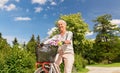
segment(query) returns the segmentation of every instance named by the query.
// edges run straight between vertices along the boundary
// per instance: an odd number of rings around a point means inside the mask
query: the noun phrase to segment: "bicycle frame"
[[[50,62],[37,62],[36,65],[36,70],[38,67],[38,65],[41,65],[42,69],[46,72],[44,73],[48,73],[48,72],[45,67],[45,65],[50,65]]]
[[[60,70],[58,66],[57,67],[55,63],[47,62],[36,62],[36,70],[39,68],[38,65],[41,65],[41,69],[46,73],[60,73]],[[47,70],[48,67],[49,70]]]

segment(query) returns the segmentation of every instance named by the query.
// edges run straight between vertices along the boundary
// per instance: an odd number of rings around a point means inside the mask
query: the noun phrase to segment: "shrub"
[[[74,65],[77,71],[79,71],[84,68],[85,68],[85,67],[87,63],[87,61],[82,58],[81,54],[75,54],[75,60]]]
[[[4,61],[4,64],[1,71],[0,72],[1,73],[33,73],[34,72],[35,58],[32,54],[31,56],[31,53],[26,51],[27,50],[23,50],[18,48],[13,48],[11,51],[6,57]]]

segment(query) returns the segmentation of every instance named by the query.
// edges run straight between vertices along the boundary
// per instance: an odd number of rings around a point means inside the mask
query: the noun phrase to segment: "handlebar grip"
[[[40,45],[41,47],[44,46],[44,43],[41,43]]]

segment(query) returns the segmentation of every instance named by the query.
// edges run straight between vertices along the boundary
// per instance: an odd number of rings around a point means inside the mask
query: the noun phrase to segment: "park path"
[[[120,73],[120,67],[98,67],[88,66],[85,68],[89,69],[89,72],[87,73]]]

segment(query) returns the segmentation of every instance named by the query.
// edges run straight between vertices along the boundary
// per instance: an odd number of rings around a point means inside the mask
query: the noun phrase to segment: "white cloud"
[[[35,10],[36,13],[40,13],[43,9],[40,7],[36,7]]]
[[[52,28],[49,30],[48,30],[47,34],[50,36],[57,28],[58,27],[54,27]]]
[[[14,4],[6,5],[7,4],[9,0],[0,0],[0,9],[4,10],[9,11],[16,9],[16,6]]]
[[[44,4],[48,1],[46,0],[32,0],[33,5],[35,3],[41,4],[39,5]]]
[[[16,2],[20,2],[20,0],[15,0]]]
[[[57,5],[56,2],[51,2],[51,5]]]
[[[86,36],[90,36],[93,35],[93,32],[86,32]]]
[[[8,5],[10,6],[5,6],[5,10],[10,11],[16,9],[16,6],[13,4]]]
[[[13,20],[18,21],[28,21],[32,19],[28,17],[15,17],[15,19]]]
[[[61,0],[61,2],[64,2],[64,0]]]
[[[7,4],[9,0],[0,0],[0,9],[4,9],[6,2]]]
[[[114,19],[110,22],[114,24],[120,25],[120,19]]]

